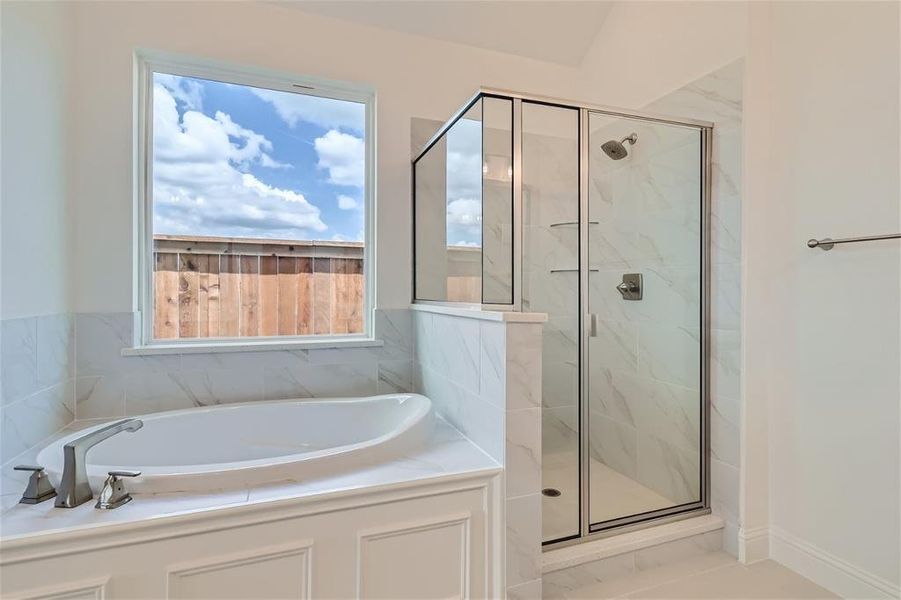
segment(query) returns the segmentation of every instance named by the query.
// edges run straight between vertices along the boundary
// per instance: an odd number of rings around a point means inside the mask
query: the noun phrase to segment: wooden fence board
[[[219,337],[219,304],[220,294],[219,271],[219,255],[202,255],[198,257],[199,279],[199,324],[198,337]]]
[[[311,335],[314,331],[313,306],[314,299],[313,286],[313,259],[308,257],[297,258],[296,282],[297,284],[297,326],[296,331],[297,335]]]
[[[332,332],[332,302],[335,279],[332,275],[332,259],[326,258],[313,258],[313,334],[327,334]]]
[[[155,339],[307,335],[361,333],[363,326],[363,265],[358,248],[354,247],[331,249],[326,256],[298,256],[295,248],[287,247],[288,254],[259,254],[265,244],[234,244],[218,249],[212,241],[206,241],[206,247],[198,248],[184,240],[171,239],[154,251],[154,279],[153,334]]]
[[[170,254],[157,254],[155,262],[154,285],[155,290],[154,307],[153,333],[155,339],[170,339],[177,338],[179,334],[178,328],[179,322],[178,299],[178,255]]]
[[[277,270],[278,286],[278,335],[294,336],[297,332],[297,294],[298,286],[297,263],[298,259],[294,257],[278,257]]]
[[[277,266],[278,258],[274,256],[261,256],[259,264],[259,336],[273,336],[278,335],[279,300],[278,270]]]
[[[197,257],[189,254],[183,254],[178,257],[179,271],[178,285],[179,289],[179,332],[178,337],[185,338],[198,337],[199,301],[199,285],[198,262]]]
[[[236,337],[240,334],[239,325],[240,287],[239,288],[240,266],[239,257],[232,255],[221,255],[220,260],[220,301],[219,334],[223,337]]]
[[[259,256],[240,256],[240,272],[239,335],[243,337],[259,335],[260,328],[259,313]]]

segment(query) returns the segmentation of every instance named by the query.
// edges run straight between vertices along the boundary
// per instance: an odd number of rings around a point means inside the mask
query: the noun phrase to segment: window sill
[[[278,341],[274,340],[197,343],[186,343],[156,344],[122,348],[121,356],[137,356],[183,354],[202,354],[244,352],[331,349],[384,347],[384,341],[372,338],[340,338],[330,339]]]

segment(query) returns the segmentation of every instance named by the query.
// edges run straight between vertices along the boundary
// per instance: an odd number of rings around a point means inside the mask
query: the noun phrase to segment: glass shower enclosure
[[[414,302],[467,303],[490,309],[547,313],[542,350],[542,408],[543,538],[546,545],[558,545],[708,511],[708,245],[711,124],[693,120],[644,114],[510,92],[480,90],[440,129],[414,159]]]

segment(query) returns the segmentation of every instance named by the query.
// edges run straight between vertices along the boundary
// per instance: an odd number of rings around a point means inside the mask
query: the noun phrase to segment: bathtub
[[[429,434],[434,420],[431,400],[419,394],[393,394],[361,398],[307,399],[240,403],[140,415],[144,427],[133,433],[123,432],[96,445],[87,454],[87,472],[93,488],[98,491],[109,470],[141,470],[142,475],[127,482],[129,489],[137,493],[189,491],[199,492],[248,487],[283,481],[309,479],[401,456],[421,445]],[[105,423],[72,434],[55,441],[39,452],[37,460],[47,471],[54,485],[58,484],[63,468],[63,446],[70,441],[102,427]]]

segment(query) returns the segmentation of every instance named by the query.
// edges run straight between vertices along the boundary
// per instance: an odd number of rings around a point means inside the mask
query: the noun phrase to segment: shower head
[[[607,156],[614,160],[619,160],[626,157],[628,152],[624,142],[628,142],[630,146],[635,144],[638,138],[637,133],[633,133],[619,141],[611,140],[603,144],[601,148]]]

